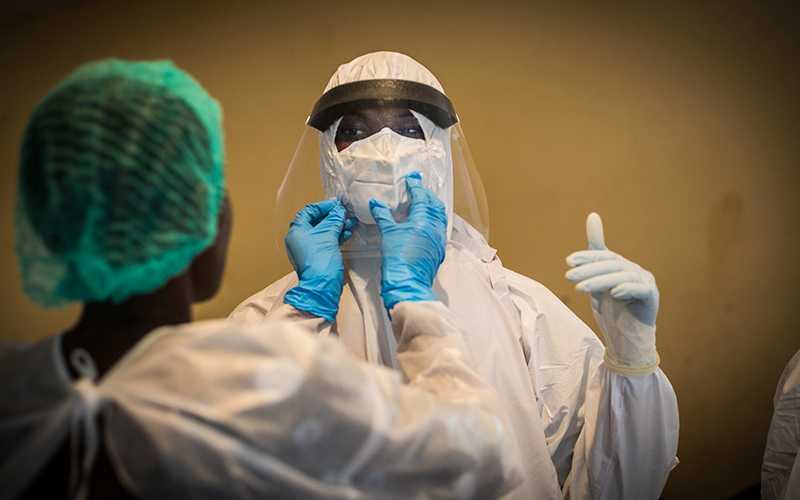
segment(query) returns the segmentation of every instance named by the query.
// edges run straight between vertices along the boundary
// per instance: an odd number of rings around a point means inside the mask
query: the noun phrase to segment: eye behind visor
[[[357,117],[347,116],[343,117],[336,131],[335,142],[338,150],[341,151],[353,143],[371,136],[387,127],[402,136],[414,139],[425,140],[425,135],[423,130],[416,118],[412,116],[407,117],[403,117],[390,124],[382,123],[378,123],[368,124],[363,120]]]

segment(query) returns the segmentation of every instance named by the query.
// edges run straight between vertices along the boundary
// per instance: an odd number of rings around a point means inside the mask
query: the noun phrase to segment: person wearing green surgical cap
[[[36,302],[46,307],[81,301],[85,305],[79,322],[64,335],[65,355],[70,356],[72,346],[90,343],[96,352],[89,352],[103,374],[117,357],[153,326],[186,322],[191,319],[190,304],[212,298],[220,287],[231,225],[231,213],[225,193],[223,143],[220,106],[190,76],[169,62],[132,62],[108,60],[82,66],[51,92],[35,110],[26,129],[21,151],[16,219],[17,250],[24,290]]]
[[[192,322],[191,304],[214,297],[221,284],[231,227],[231,211],[225,187],[221,108],[192,77],[168,61],[140,62],[106,60],[83,65],[45,97],[32,114],[21,147],[16,217],[17,250],[24,289],[33,300],[46,307],[78,302],[84,305],[79,321],[64,332],[29,345],[0,348],[0,489],[2,498],[140,499],[369,498],[497,498],[519,484],[518,459],[505,428],[506,419],[493,391],[477,374],[455,317],[432,293],[433,280],[445,250],[447,216],[443,205],[414,178],[407,181],[414,190],[409,221],[397,222],[379,212],[389,251],[384,252],[387,275],[405,278],[384,280],[383,292],[396,299],[392,314],[401,374],[355,360],[335,338],[319,338],[328,319],[284,303],[263,325],[247,326],[225,320]],[[339,247],[353,227],[339,201],[330,200],[300,210],[287,235],[287,249],[306,282],[293,293],[299,304],[320,303],[320,290],[334,294],[344,271]]]
[[[211,299],[218,291],[222,278],[231,226],[231,210],[225,193],[223,136],[220,107],[192,77],[168,61],[134,62],[111,59],[83,65],[56,87],[35,109],[24,133],[21,149],[16,214],[16,248],[25,292],[38,304],[49,307],[76,302],[84,303],[78,322],[54,340],[66,371],[73,378],[101,379],[128,350],[156,327],[190,322],[192,303]],[[67,476],[47,473],[48,481],[36,481],[26,494],[30,498],[52,498],[69,489]],[[95,492],[122,491],[114,474],[98,475]],[[60,453],[49,467],[59,469]],[[99,464],[107,469],[107,456],[100,456]],[[50,441],[46,446],[57,447],[63,443]],[[67,435],[58,436],[66,444]]]

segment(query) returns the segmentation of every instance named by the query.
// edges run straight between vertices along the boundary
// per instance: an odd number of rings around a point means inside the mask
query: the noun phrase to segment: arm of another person
[[[451,313],[439,301],[397,303],[391,312],[401,373],[354,359],[336,339],[314,335],[327,320],[298,310],[286,303],[279,306],[271,320],[252,327],[221,321],[166,328],[153,333],[120,362],[98,386],[99,395],[108,400],[105,438],[113,466],[128,491],[141,498],[162,498],[180,492],[185,498],[252,498],[279,494],[293,498],[414,498],[424,493],[426,498],[495,498],[514,487],[518,480],[518,462],[493,393],[477,376]]]
[[[305,376],[302,388],[293,398],[308,410],[282,434],[287,450],[298,443],[297,429],[309,428],[316,439],[306,453],[291,453],[298,461],[287,465],[304,470],[320,488],[329,488],[331,483],[345,484],[370,498],[388,496],[410,497],[421,491],[429,492],[432,498],[494,498],[511,489],[518,481],[518,460],[504,428],[494,393],[475,373],[461,334],[446,307],[438,302],[409,302],[399,302],[392,310],[392,324],[398,343],[398,358],[402,379],[395,371],[354,360],[338,343],[330,339],[318,339],[319,345],[306,344],[304,349],[313,349],[310,362],[303,361]],[[270,331],[279,328],[281,324],[310,333],[316,332],[325,321],[283,304],[270,317]],[[322,417],[318,420],[305,418],[308,414]],[[289,348],[298,354],[297,346]]]

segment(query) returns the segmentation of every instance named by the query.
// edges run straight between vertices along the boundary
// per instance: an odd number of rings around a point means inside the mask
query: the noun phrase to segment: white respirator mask
[[[334,139],[340,121],[335,122],[328,131],[322,134],[322,177],[326,196],[340,199],[351,213],[363,224],[370,225],[376,224],[369,208],[369,199],[376,199],[389,206],[396,220],[401,221],[407,217],[409,202],[405,177],[415,171],[422,173],[422,185],[434,192],[446,205],[450,214],[452,210],[452,164],[449,143],[449,132],[442,130],[421,114],[411,111],[420,123],[425,135],[425,140],[406,137],[387,127],[368,137],[352,143],[341,151],[337,150]]]

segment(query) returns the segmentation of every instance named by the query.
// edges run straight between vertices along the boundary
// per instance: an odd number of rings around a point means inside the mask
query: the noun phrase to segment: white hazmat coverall
[[[439,302],[402,302],[393,309],[393,326],[397,339],[399,372],[357,361],[337,342],[316,336],[328,327],[326,321],[282,304],[273,311],[271,321],[257,328],[213,320],[155,330],[123,357],[100,381],[93,380],[91,362],[77,367],[86,377],[72,382],[63,364],[58,336],[21,348],[2,351],[0,401],[0,482],[3,498],[14,498],[31,482],[66,437],[81,437],[84,456],[72,462],[86,479],[102,438],[119,479],[139,499],[175,498],[202,499],[321,498],[331,499],[492,498],[518,483],[518,464],[492,390],[478,378],[463,339],[447,309]],[[79,499],[87,494],[85,485],[76,485]],[[96,422],[101,414],[105,425],[100,436]]]
[[[767,439],[767,443],[763,461],[761,477],[761,497],[766,500],[790,500],[800,498],[800,352],[797,352],[789,362],[780,378],[774,398],[774,411]]]
[[[448,206],[451,223],[447,252],[434,283],[434,290],[451,311],[465,334],[467,349],[476,361],[480,376],[494,387],[510,420],[512,433],[521,458],[524,481],[508,498],[531,499],[658,499],[672,468],[677,464],[678,418],[676,396],[666,376],[660,369],[642,375],[626,375],[608,368],[604,360],[604,348],[598,337],[549,290],[537,282],[503,267],[495,249],[490,247],[482,235]],[[347,277],[335,325],[322,331],[323,335],[335,334],[354,354],[373,363],[396,366],[391,324],[380,299],[380,259],[344,253]],[[406,79],[442,90],[441,84],[423,65],[400,53],[380,52],[362,56],[339,68],[326,88],[369,79]],[[231,313],[231,319],[258,324],[282,306],[284,294],[298,282],[293,272],[244,301]],[[330,185],[332,147],[336,124],[321,135],[323,180]],[[421,118],[426,140],[437,139],[448,133]],[[444,190],[440,197],[449,206],[452,202]],[[452,168],[441,175],[452,177]],[[441,184],[452,186],[452,178]]]

